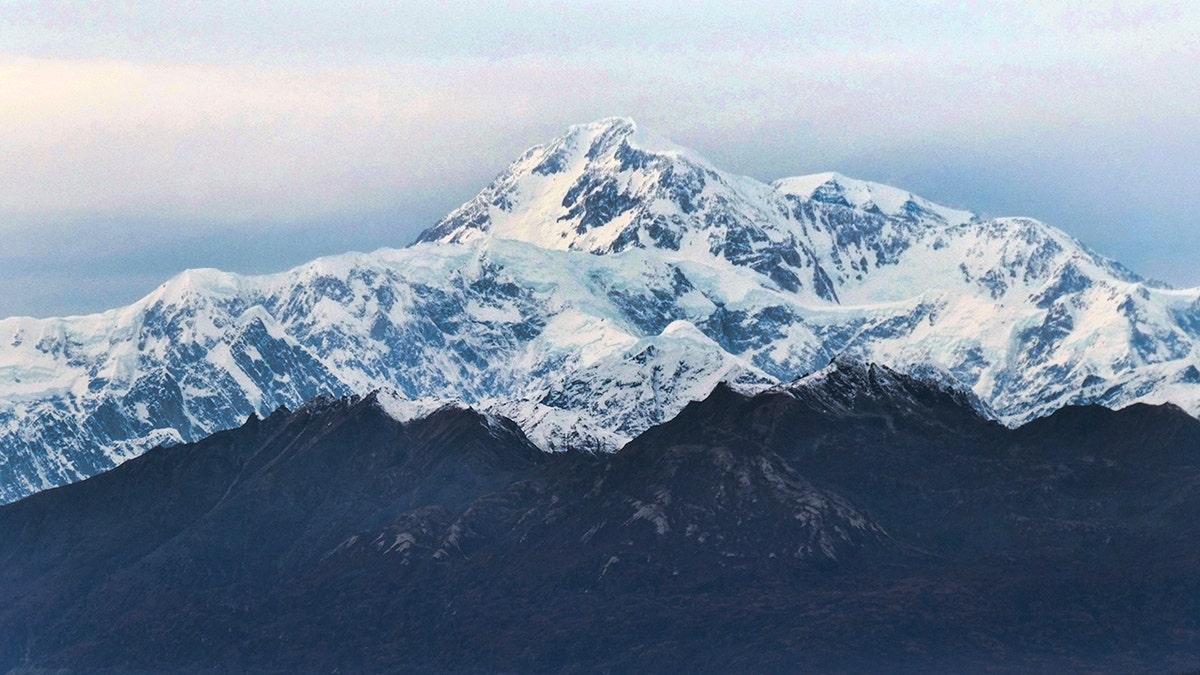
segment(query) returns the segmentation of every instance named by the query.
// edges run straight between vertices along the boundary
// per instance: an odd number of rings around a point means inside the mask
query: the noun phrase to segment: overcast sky
[[[207,266],[242,272],[278,271],[320,255],[405,245],[422,229],[479,190],[525,148],[557,136],[570,124],[621,114],[708,157],[721,168],[765,179],[828,170],[898,185],[939,202],[992,215],[1028,215],[1047,221],[1143,274],[1182,286],[1200,285],[1200,2],[770,2],[766,3],[628,2],[173,2],[5,2],[0,10],[0,313],[42,316],[94,311],[131,302],[183,268]]]

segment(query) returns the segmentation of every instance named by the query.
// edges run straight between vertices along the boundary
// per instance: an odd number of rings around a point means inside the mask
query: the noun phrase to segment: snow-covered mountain
[[[129,307],[91,316],[0,321],[0,502],[93,474],[158,444],[191,440],[311,398],[388,389],[409,399],[454,399],[515,419],[541,447],[611,449],[705,395],[721,380],[743,388],[767,387],[820,369],[836,357],[878,362],[970,389],[999,420],[1016,424],[1070,403],[1173,402],[1200,413],[1200,290],[1174,290],[1151,284],[1050,226],[1025,218],[982,219],[890,187],[829,173],[764,183],[722,172],[694,153],[647,134],[623,118],[570,128],[564,136],[526,152],[487,188],[404,248],[324,258],[275,276],[244,277],[211,270],[186,271]]]

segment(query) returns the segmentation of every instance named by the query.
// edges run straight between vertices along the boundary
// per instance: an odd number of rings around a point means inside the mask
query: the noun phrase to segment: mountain
[[[1071,404],[1173,403],[1200,414],[1200,290],[1174,290],[1150,283],[1047,225],[1025,218],[986,219],[935,204],[903,190],[829,173],[764,183],[720,171],[701,157],[648,134],[623,118],[570,128],[562,137],[526,152],[481,193],[425,232],[408,248],[321,259],[280,274],[248,278],[212,270],[186,271],[131,306],[91,316],[0,321],[0,500],[6,501],[95,474],[159,445],[191,441],[319,396],[343,397],[383,389],[417,401],[456,401],[512,419],[543,450],[611,451],[726,382],[750,392],[818,371],[835,358],[867,360],[939,378],[972,391],[993,418],[1013,426]]]
[[[973,395],[881,366],[841,360],[810,376],[750,396],[723,385],[613,454],[541,453],[509,420],[456,406],[416,411],[387,396],[315,401],[293,412],[283,410],[196,443],[153,450],[107,473],[0,507],[0,668],[105,671],[366,672],[689,671],[1186,671],[1200,666],[1197,510],[1200,506],[1200,422],[1173,406],[1071,406],[1013,430],[981,415]]]
[[[121,625],[153,611],[164,599],[142,584],[152,577],[203,612],[217,608],[207,600],[213,589],[267,585],[294,570],[310,567],[352,532],[385,525],[397,513],[413,511],[434,515],[460,508],[531,473],[551,457],[533,446],[512,422],[450,405],[411,420],[393,400],[376,395],[342,399],[318,398],[293,412],[283,408],[263,420],[252,416],[239,428],[215,434],[198,443],[153,450],[109,472],[5,506],[0,518],[0,586],[4,587],[0,624],[0,661],[9,668],[18,665],[20,652],[49,644],[68,645],[98,630],[97,615]]]

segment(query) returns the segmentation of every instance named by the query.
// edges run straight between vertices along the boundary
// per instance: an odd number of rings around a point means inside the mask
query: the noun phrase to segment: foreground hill
[[[578,127],[524,154],[475,198],[432,227],[410,248],[322,259],[278,275],[248,278],[207,269],[184,272],[132,306],[89,317],[0,320],[0,502],[94,474],[159,444],[192,441],[321,395],[339,397],[390,388],[411,399],[457,400],[515,420],[541,449],[614,450],[647,428],[668,419],[723,380],[752,391],[813,372],[838,355],[888,364],[905,372],[938,371],[977,395],[996,419],[1013,426],[1066,405],[1174,402],[1193,414],[1200,412],[1200,292],[1164,289],[1095,254],[1061,231],[1026,218],[983,219],[888,186],[827,174],[784,179],[769,185],[723,172],[695,154],[652,137],[627,120],[612,119]]]
[[[1200,507],[1200,423],[1175,407],[1136,405],[1117,412],[1093,406],[1067,408],[1012,431],[981,416],[972,395],[885,368],[839,361],[809,377],[750,397],[724,386],[611,455],[543,454],[507,420],[451,406],[410,420],[395,401],[378,397],[318,402],[293,412],[284,411],[194,444],[155,450],[105,474],[0,507],[0,667],[135,670],[332,671],[838,670],[1182,671],[1200,666],[1200,574],[1194,564],[1200,545],[1194,522]]]

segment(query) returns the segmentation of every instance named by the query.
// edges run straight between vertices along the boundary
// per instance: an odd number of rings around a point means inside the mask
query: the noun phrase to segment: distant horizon
[[[435,7],[367,1],[349,10],[326,0],[298,4],[272,0],[251,6],[220,0],[192,10],[140,1],[114,6],[28,1],[0,8],[7,39],[0,56],[0,261],[0,315],[58,316],[100,311],[132,302],[185,268],[210,267],[247,274],[281,271],[323,255],[401,246],[481,189],[525,148],[545,142],[572,125],[618,114],[704,155],[728,172],[764,180],[829,171],[895,186],[945,205],[991,216],[1029,216],[1062,230],[1141,275],[1181,287],[1200,287],[1200,238],[1196,238],[1200,177],[1200,109],[1192,99],[1200,87],[1200,4],[1127,0],[1098,7],[1071,2],[1007,3],[1003,6],[902,6],[879,2],[755,3],[734,7],[717,3],[617,2],[559,6],[530,2],[492,9],[461,1]]]

